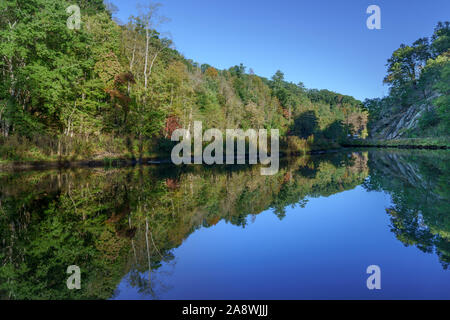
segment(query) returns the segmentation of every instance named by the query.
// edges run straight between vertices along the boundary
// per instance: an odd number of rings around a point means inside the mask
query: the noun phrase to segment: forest
[[[81,9],[81,29],[71,29],[67,27],[69,0],[5,0],[0,3],[0,161],[67,161],[85,159],[100,159],[123,158],[140,160],[146,158],[167,156],[174,144],[170,141],[171,133],[178,128],[191,129],[194,121],[203,121],[203,130],[210,128],[279,129],[281,137],[281,150],[285,153],[295,154],[317,149],[335,147],[349,136],[367,137],[368,114],[363,103],[354,98],[327,90],[307,89],[301,82],[297,84],[285,81],[283,72],[278,71],[269,79],[255,75],[252,69],[240,64],[223,71],[185,57],[176,50],[173,41],[157,31],[166,19],[159,14],[160,4],[152,4],[139,8],[137,16],[130,16],[128,23],[119,24],[112,18],[113,6],[104,4],[102,0],[81,0],[76,2]]]
[[[119,283],[125,282],[145,295],[155,298],[167,289],[157,276],[162,267],[176,263],[175,250],[199,228],[207,229],[224,222],[243,229],[267,212],[286,223],[291,214],[301,214],[312,206],[311,198],[324,198],[357,188],[390,196],[389,205],[381,211],[396,242],[434,256],[442,269],[448,269],[450,261],[449,179],[450,175],[449,154],[444,150],[376,150],[354,149],[316,154],[312,152],[339,148],[359,141],[431,138],[449,139],[450,22],[438,23],[430,38],[422,38],[410,45],[401,45],[387,61],[385,83],[389,88],[389,96],[361,101],[350,96],[323,89],[312,89],[286,80],[280,69],[269,78],[257,76],[251,67],[240,64],[221,69],[182,55],[170,38],[163,33],[165,18],[160,13],[161,5],[156,3],[140,7],[125,24],[114,19],[115,7],[101,0],[76,0],[81,12],[81,28],[69,29],[67,8],[74,2],[63,0],[1,0],[0,5],[0,164],[36,162],[59,164],[45,170],[0,170],[0,299],[110,299],[116,296]],[[272,176],[261,176],[259,165],[175,166],[171,164],[119,166],[121,159],[131,160],[134,164],[168,157],[175,143],[170,138],[174,130],[181,128],[192,130],[195,121],[201,121],[203,129],[278,129],[280,133],[280,151],[286,155],[301,155],[281,158],[279,171]],[[83,282],[81,290],[66,290],[67,269],[69,265],[81,266]],[[59,163],[96,160],[103,165],[65,169]],[[351,202],[363,215],[371,204],[355,197]],[[349,232],[356,234],[361,231],[350,223]],[[318,222],[320,229],[331,222],[325,220]]]

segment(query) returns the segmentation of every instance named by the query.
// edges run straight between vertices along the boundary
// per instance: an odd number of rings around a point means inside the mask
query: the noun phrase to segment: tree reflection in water
[[[0,289],[1,299],[108,299],[112,297],[120,281],[125,277],[129,285],[137,288],[141,293],[156,298],[169,288],[160,279],[163,265],[175,265],[174,249],[180,246],[187,237],[201,227],[212,227],[222,220],[244,227],[256,218],[259,213],[271,209],[281,220],[286,214],[285,207],[297,205],[307,207],[307,198],[328,196],[363,185],[367,190],[383,190],[392,194],[393,206],[387,209],[392,218],[392,230],[400,241],[408,245],[413,244],[423,251],[436,253],[446,269],[449,262],[448,155],[440,152],[437,157],[385,152],[358,152],[354,151],[285,159],[278,173],[272,176],[261,176],[258,166],[175,167],[171,166],[149,166],[130,168],[86,169],[9,173],[0,173]],[[66,288],[66,267],[73,264],[80,266],[82,273],[82,290],[71,291]]]

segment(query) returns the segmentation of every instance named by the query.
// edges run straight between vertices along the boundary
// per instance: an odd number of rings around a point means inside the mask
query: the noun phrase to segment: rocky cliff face
[[[380,139],[396,139],[404,137],[407,132],[418,127],[419,120],[425,111],[429,111],[435,107],[431,102],[439,95],[435,94],[427,99],[425,102],[414,104],[410,107],[399,112],[384,114],[383,117],[371,126],[370,134],[371,138]]]

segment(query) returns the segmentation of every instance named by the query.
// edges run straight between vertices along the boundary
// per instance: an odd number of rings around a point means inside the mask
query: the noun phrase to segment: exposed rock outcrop
[[[385,114],[382,118],[372,125],[370,132],[371,137],[377,139],[396,139],[404,137],[406,132],[410,130],[415,129],[418,127],[419,120],[425,111],[429,111],[436,107],[431,102],[439,95],[435,94],[427,99],[425,103],[418,104],[414,104],[407,109],[403,109],[397,113]]]

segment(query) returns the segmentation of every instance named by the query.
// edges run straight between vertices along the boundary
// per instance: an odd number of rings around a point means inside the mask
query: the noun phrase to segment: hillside
[[[67,27],[69,0],[31,0],[24,2],[7,0],[0,3],[0,161],[61,160],[97,159],[120,157],[136,159],[158,155],[168,155],[173,145],[169,137],[176,128],[191,128],[194,121],[202,121],[204,130],[210,128],[279,129],[284,150],[293,153],[334,146],[350,134],[367,135],[367,114],[362,103],[352,97],[325,90],[306,89],[302,83],[295,84],[284,81],[284,74],[280,70],[270,79],[257,76],[252,70],[240,64],[225,70],[219,70],[207,64],[200,64],[184,57],[175,49],[171,40],[162,36],[157,30],[163,20],[158,13],[159,5],[149,5],[137,16],[130,17],[128,24],[119,25],[112,19],[102,0],[78,1],[81,11],[81,28],[72,30]]]
[[[390,86],[390,94],[382,99],[371,99],[364,102],[370,113],[369,129],[370,137],[376,139],[423,138],[448,137],[450,128],[450,36],[449,21],[437,25],[431,38],[421,38],[414,42],[411,46],[403,45],[393,53],[387,64],[388,72],[384,82]]]

